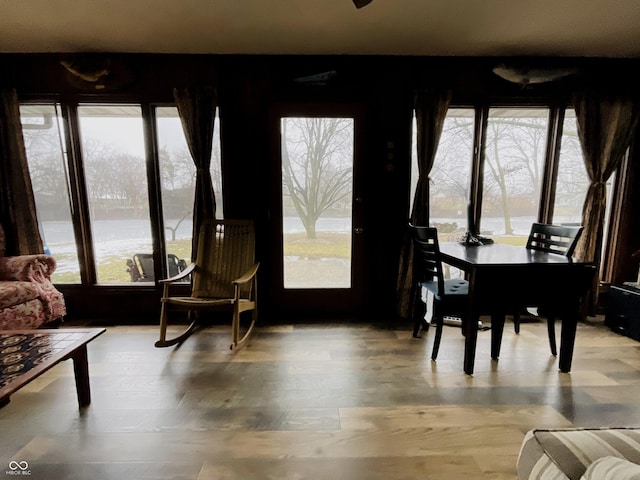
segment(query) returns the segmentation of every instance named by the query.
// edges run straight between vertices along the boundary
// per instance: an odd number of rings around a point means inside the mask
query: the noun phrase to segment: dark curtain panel
[[[591,183],[587,193],[583,210],[583,220],[584,230],[576,249],[576,254],[579,258],[595,262],[599,268],[601,261],[601,255],[603,240],[606,200],[606,182],[620,164],[626,151],[630,144],[632,135],[639,118],[639,104],[636,97],[590,90],[575,94],[573,99],[577,120],[578,134],[582,148],[586,167]],[[598,300],[599,276],[595,277],[588,305],[589,314],[595,314]]]
[[[411,213],[411,222],[415,225],[429,225],[429,220],[430,172],[434,163],[441,134],[451,97],[451,92],[447,90],[432,89],[418,92],[415,97],[415,110],[417,125],[417,154],[419,175]],[[398,315],[405,318],[413,318],[420,310],[420,290],[413,280],[413,245],[410,233],[407,228],[401,252],[397,285],[398,302]]]
[[[31,180],[29,173],[20,117],[18,96],[15,89],[1,89],[0,94],[0,182],[1,222],[6,234],[6,255],[18,255],[43,253],[43,244],[39,230]]]
[[[192,259],[196,258],[198,234],[201,223],[207,219],[215,219],[216,203],[210,169],[217,98],[214,87],[200,87],[198,88],[174,88],[174,96],[189,149],[196,167],[196,184],[193,215]]]

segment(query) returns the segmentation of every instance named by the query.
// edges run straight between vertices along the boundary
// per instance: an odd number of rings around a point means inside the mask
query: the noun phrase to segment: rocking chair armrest
[[[196,267],[196,263],[192,263],[183,270],[176,275],[172,277],[165,279],[159,280],[159,284],[167,284],[174,283],[181,280],[185,278],[194,271]]]
[[[252,280],[255,276],[257,272],[259,266],[259,262],[256,262],[249,270],[240,277],[234,280],[232,284],[237,285],[245,284]]]

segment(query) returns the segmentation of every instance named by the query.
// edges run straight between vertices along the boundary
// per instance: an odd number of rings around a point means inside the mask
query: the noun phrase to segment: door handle
[[[355,227],[353,230],[355,234],[362,234],[364,230],[363,228],[359,227]]]

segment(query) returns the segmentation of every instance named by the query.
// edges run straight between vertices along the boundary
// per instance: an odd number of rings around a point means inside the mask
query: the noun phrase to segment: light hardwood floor
[[[506,324],[500,361],[490,361],[490,331],[480,332],[474,376],[462,372],[463,338],[458,328],[446,326],[437,363],[430,360],[433,331],[421,339],[411,339],[410,326],[317,323],[259,327],[249,347],[230,353],[228,329],[216,326],[200,331],[178,348],[156,349],[157,326],[114,326],[88,346],[93,402],[87,409],[78,410],[71,363],[65,361],[14,395],[9,404],[0,410],[0,476],[11,460],[28,462],[32,479],[178,479],[183,480],[324,479],[338,480],[419,479],[515,479],[516,458],[525,432],[533,427],[608,426],[640,425],[640,343],[611,332],[597,319],[579,325],[572,373],[562,375],[548,349],[545,323],[523,323],[521,333],[515,336],[511,322]]]

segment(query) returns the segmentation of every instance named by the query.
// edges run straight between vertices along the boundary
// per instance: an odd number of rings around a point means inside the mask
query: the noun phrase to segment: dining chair
[[[537,223],[533,223],[531,229],[527,242],[526,248],[550,253],[555,253],[570,257],[573,255],[579,238],[583,230],[583,226],[579,225],[558,225]]]
[[[164,347],[180,343],[192,333],[197,325],[199,312],[221,310],[229,311],[232,315],[231,330],[231,350],[239,349],[246,344],[255,324],[257,316],[257,273],[259,264],[255,259],[255,238],[253,222],[249,220],[217,220],[203,222],[199,232],[197,252],[195,261],[177,275],[159,282],[164,286],[161,302],[160,329],[160,339],[155,343],[155,347]],[[169,310],[186,310],[193,319],[190,325],[179,335],[170,339],[166,338],[168,324]],[[172,295],[171,285],[185,280],[190,276],[191,282],[191,291],[189,295]],[[245,311],[251,314],[250,320],[241,333],[240,315]]]
[[[440,254],[437,229],[430,227],[409,225],[413,235],[414,254],[413,269],[414,280],[418,282],[419,287],[431,292],[433,297],[432,313],[432,321],[435,325],[436,330],[431,359],[436,360],[441,339],[445,316],[458,318],[462,319],[462,328],[464,333],[468,301],[469,285],[468,281],[463,279],[444,279],[443,270]],[[420,318],[416,318],[414,322],[413,336],[417,338],[421,328],[425,322],[423,314]],[[428,308],[426,302],[424,307]]]
[[[561,255],[565,256],[569,258],[573,256],[578,240],[583,230],[583,226],[577,225],[558,225],[538,223],[533,223],[526,245],[526,249]],[[549,341],[551,352],[555,357],[557,354],[555,328],[556,313],[550,305],[538,305],[538,313],[546,316]],[[513,317],[515,333],[520,333],[520,309],[516,309]]]

